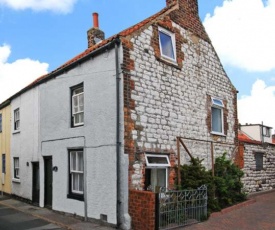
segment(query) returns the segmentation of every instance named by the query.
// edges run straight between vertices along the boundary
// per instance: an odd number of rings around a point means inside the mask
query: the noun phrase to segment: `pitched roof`
[[[247,134],[243,131],[242,130],[238,130],[238,140],[241,142],[243,142],[255,144],[262,144],[262,142],[255,140],[252,138]]]
[[[56,76],[63,70],[67,68],[69,68],[73,66],[73,64],[79,63],[80,61],[91,55],[98,50],[99,50],[115,40],[120,38],[121,37],[126,37],[132,34],[145,26],[150,23],[151,24],[158,18],[161,16],[165,15],[178,8],[175,0],[174,3],[169,4],[163,9],[157,13],[138,23],[114,35],[87,49],[83,52],[79,54],[62,65],[49,73],[39,77],[27,86],[6,100],[11,100],[16,97],[35,86],[44,82]]]

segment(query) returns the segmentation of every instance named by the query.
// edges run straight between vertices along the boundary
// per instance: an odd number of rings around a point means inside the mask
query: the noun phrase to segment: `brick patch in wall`
[[[130,190],[129,193],[129,213],[131,217],[132,221],[132,229],[135,230],[154,230],[155,228],[155,215],[156,197],[155,199],[156,194],[151,192],[134,190]]]

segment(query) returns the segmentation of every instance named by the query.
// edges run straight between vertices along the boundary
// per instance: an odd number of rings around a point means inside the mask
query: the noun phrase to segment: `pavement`
[[[213,213],[207,221],[185,227],[183,228],[186,230],[275,230],[275,190],[272,190],[268,192],[263,192],[250,195],[248,201],[242,203],[225,209],[218,213]]]
[[[275,230],[275,189],[268,192],[254,194],[250,195],[248,200],[240,204],[222,210],[221,212],[213,213],[207,221],[177,229],[194,230]],[[0,195],[0,204],[5,206],[25,213],[41,219],[58,226],[62,229],[75,230],[84,230],[88,229],[103,230],[114,230],[114,228],[108,226],[104,226],[96,222],[86,222],[71,215],[58,212],[45,208],[41,208],[9,197]]]
[[[84,230],[88,229],[101,230],[114,230],[114,228],[107,226],[102,225],[96,222],[94,222],[90,221],[86,222],[69,214],[65,214],[58,212],[45,208],[41,208],[21,201],[16,199],[14,199],[8,196],[1,196],[1,193],[0,196],[0,204],[7,207],[27,214],[37,218],[41,219],[54,225],[56,225],[60,227],[60,229],[75,230]],[[1,230],[1,225],[0,228]]]

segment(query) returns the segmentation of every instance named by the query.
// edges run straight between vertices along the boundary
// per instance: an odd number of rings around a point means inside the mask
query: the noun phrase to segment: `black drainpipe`
[[[121,147],[120,134],[120,81],[119,60],[118,46],[120,42],[120,40],[116,38],[115,45],[115,55],[116,75],[116,123],[116,148],[117,168],[117,207],[117,226],[118,230],[121,224],[121,203],[120,196],[121,192],[120,173],[121,166],[120,151]]]

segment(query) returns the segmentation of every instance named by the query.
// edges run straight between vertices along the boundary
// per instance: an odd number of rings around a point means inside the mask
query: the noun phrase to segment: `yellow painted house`
[[[10,102],[8,101],[3,102],[5,103],[0,104],[0,191],[9,194],[11,194],[11,167],[10,150],[11,128],[11,109]]]

